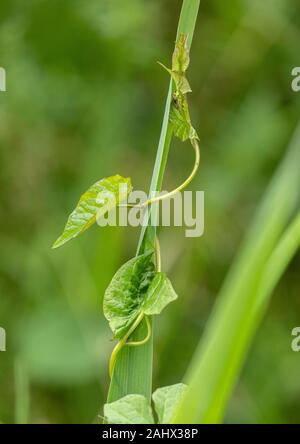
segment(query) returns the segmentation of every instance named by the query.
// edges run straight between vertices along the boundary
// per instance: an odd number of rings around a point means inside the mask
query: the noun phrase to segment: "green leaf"
[[[101,217],[106,213],[116,207],[120,202],[124,201],[132,190],[132,187],[130,178],[125,178],[119,175],[112,176],[102,179],[91,186],[81,197],[76,207],[70,215],[66,224],[63,232],[59,238],[54,243],[52,248],[58,248],[70,240],[76,237],[87,229],[96,222],[96,219]]]
[[[185,73],[189,65],[190,61],[189,53],[188,40],[188,36],[182,33],[181,33],[175,44],[175,48],[172,59],[172,70],[173,72],[177,72],[181,74]]]
[[[104,407],[104,414],[106,421],[110,424],[155,424],[151,407],[146,397],[136,394],[130,394],[114,402],[105,404]],[[155,410],[157,414],[159,424],[170,424],[178,405],[182,398],[187,388],[186,384],[177,384],[157,389],[152,396]]]
[[[182,95],[192,92],[191,88],[185,74],[190,62],[189,54],[188,41],[188,36],[184,34],[180,34],[180,36],[176,42],[174,51],[172,59],[172,69],[167,68],[166,66],[159,62],[159,63],[171,76],[175,84],[177,93],[184,94]]]
[[[140,311],[142,302],[153,278],[155,274],[153,259],[153,253],[152,251],[136,257],[125,263],[116,273],[108,287],[105,293],[103,307],[105,316],[109,323],[110,327],[116,338],[122,338],[136,318]]]
[[[196,132],[191,123],[187,100],[183,94],[177,92],[174,95],[173,101],[170,113],[170,122],[173,128],[174,134],[177,137],[183,142],[189,139],[191,140],[197,138],[198,140],[198,136]]]
[[[177,299],[178,297],[170,281],[165,274],[166,273],[157,272],[149,287],[144,300],[141,304],[141,308],[143,312],[147,315],[156,315],[160,314],[165,307],[171,302]]]
[[[188,104],[186,97],[186,94],[192,91],[189,83],[185,75],[185,73],[189,65],[190,60],[189,55],[188,40],[188,36],[182,33],[181,33],[176,43],[172,59],[172,69],[167,68],[166,66],[159,62],[159,63],[170,75],[175,84],[175,91],[173,94],[173,99],[170,108],[169,122],[173,130],[175,136],[179,138],[182,141],[197,139],[199,138],[191,123]]]
[[[188,80],[187,80],[186,76],[179,73],[178,72],[170,71],[170,73],[175,83],[176,89],[176,90],[182,94],[186,94],[192,92],[192,90]]]
[[[181,383],[157,389],[153,394],[152,397],[154,405],[158,418],[159,424],[170,424],[172,419],[179,404],[187,388],[185,384]]]
[[[170,75],[174,81],[176,88],[177,91],[183,94],[186,94],[192,92],[192,90],[188,81],[185,75],[180,73],[176,71],[173,71],[160,62],[158,62],[160,66],[162,66]]]
[[[153,252],[149,252],[132,259],[123,265],[116,273],[106,291],[104,297],[104,313],[116,338],[121,339],[126,333],[139,314],[142,312],[148,315],[160,314],[163,309],[171,302],[177,298],[177,296],[169,280],[164,273],[154,271]]]
[[[151,407],[149,403],[145,397],[141,395],[131,394],[133,395],[128,395],[114,402],[104,405],[104,415],[106,419],[109,424],[154,424],[154,421],[152,413]]]

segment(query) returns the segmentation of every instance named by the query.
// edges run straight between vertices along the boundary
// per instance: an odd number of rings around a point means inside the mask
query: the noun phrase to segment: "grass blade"
[[[119,354],[117,360],[113,377],[110,386],[108,397],[108,402],[112,402],[128,394],[140,394],[145,396],[150,402],[152,390],[152,373],[153,351],[153,334],[150,339],[145,345],[138,347],[124,347]],[[170,145],[172,137],[172,132],[169,123],[169,114],[172,96],[172,82],[171,80],[168,92],[163,121],[150,188],[150,193],[161,190]],[[188,34],[189,45],[191,46],[198,12],[200,4],[200,0],[184,0],[182,6],[180,18],[177,33],[177,38],[181,33]],[[154,247],[155,237],[155,227],[149,226],[142,230],[138,246],[137,254],[142,254],[147,247]],[[145,337],[146,331],[146,326],[143,322],[137,329],[132,337],[133,341],[138,341]],[[155,204],[150,211],[156,211]]]
[[[18,357],[17,359],[16,357],[14,369],[15,383],[15,424],[27,424],[29,419],[30,400],[29,389],[29,384],[28,375],[26,370],[23,364]]]
[[[300,178],[299,174],[300,154],[300,124],[292,140],[287,154],[270,185],[269,189],[259,209],[258,214],[242,249],[223,287],[203,337],[197,349],[185,379],[189,386],[188,390],[180,406],[174,419],[175,423],[216,423],[222,420],[225,407],[244,360],[247,349],[269,297],[270,293],[281,275],[299,243],[298,235],[299,219],[295,222],[279,244],[278,243],[286,226],[295,210],[299,198]]]

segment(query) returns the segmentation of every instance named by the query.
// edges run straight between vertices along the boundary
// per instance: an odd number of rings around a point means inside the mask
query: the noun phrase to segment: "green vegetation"
[[[7,351],[0,354],[0,422],[92,423],[103,410],[109,422],[216,422],[299,423],[299,354],[291,351],[292,329],[299,325],[299,175],[299,93],[291,91],[292,69],[299,64],[299,4],[297,0],[202,1],[197,25],[198,1],[140,0],[39,1],[2,0],[0,8],[0,63],[7,71],[7,93],[0,92],[1,198],[1,237],[0,324],[7,332]],[[205,235],[199,240],[186,239],[181,228],[160,229],[161,259],[155,229],[148,225],[139,236],[135,228],[96,227],[96,217],[124,201],[130,190],[147,188],[148,177],[152,179],[149,192],[165,188],[177,192],[186,187],[205,191]],[[162,101],[170,80],[160,139],[153,172],[154,143],[162,121]],[[70,218],[53,251],[49,248],[69,212]],[[99,192],[112,193],[117,200],[102,202],[96,199]],[[150,197],[144,206],[155,215],[157,199]],[[125,181],[129,185],[124,195],[119,195],[116,184]],[[183,5],[172,62],[178,16]],[[196,176],[200,157],[198,143],[201,147],[201,168]],[[119,290],[128,286],[128,298]],[[71,213],[83,190],[87,191]],[[157,58],[168,67],[156,65]]]
[[[151,316],[160,314],[166,305],[178,298],[171,283],[165,274],[161,272],[160,246],[156,236],[156,225],[149,220],[148,227],[142,233],[137,256],[122,266],[113,278],[104,295],[104,314],[115,338],[119,340],[113,351],[110,359],[109,372],[112,379],[105,416],[108,422],[115,422],[115,412],[122,412],[125,417],[128,406],[133,404],[134,419],[140,408],[142,416],[151,398],[152,368]],[[195,150],[196,160],[192,173],[180,186],[162,197],[158,196],[151,197],[142,205],[145,207],[175,194],[188,185],[196,174],[199,165],[200,157],[197,133],[192,126],[186,96],[191,90],[185,74],[190,62],[189,47],[194,29],[200,2],[199,0],[185,0],[182,6],[181,17],[178,28],[178,35],[172,59],[172,68],[167,70],[171,76],[170,93],[173,100],[167,100],[160,145],[158,149],[158,157],[162,147],[164,154],[168,149],[173,134],[183,142],[189,139]],[[122,204],[132,190],[131,180],[118,175],[100,180],[82,195],[76,208],[70,215],[63,232],[52,247],[58,248],[87,229],[108,212],[115,208],[117,204]],[[121,352],[129,347],[135,347],[137,351],[136,355],[119,358]],[[128,386],[126,379],[142,380],[144,385]],[[162,173],[163,163],[162,161],[154,167],[152,182],[156,180],[157,166]],[[140,333],[142,323],[147,330],[144,339],[134,337]],[[144,352],[139,352],[140,347],[148,347],[148,357],[144,359]],[[139,366],[141,355],[144,369]],[[118,367],[119,359],[123,363]],[[185,35],[182,30],[188,31]]]

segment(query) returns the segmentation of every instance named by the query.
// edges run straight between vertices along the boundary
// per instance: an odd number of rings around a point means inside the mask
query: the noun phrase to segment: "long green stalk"
[[[124,347],[118,355],[108,395],[108,402],[112,402],[128,394],[141,394],[151,401],[152,385],[153,340],[153,334],[150,339],[145,345],[137,347]],[[150,188],[150,195],[161,190],[170,145],[172,138],[172,132],[169,122],[169,114],[172,97],[173,86],[171,80],[167,97],[163,122]],[[188,38],[189,46],[191,46],[197,17],[200,4],[200,0],[184,0],[182,6],[180,18],[177,33],[177,37],[182,33],[187,34]],[[138,255],[148,248],[155,248],[155,243],[156,227],[149,225],[143,228],[141,234],[137,251]],[[133,341],[138,341],[144,338],[147,333],[147,327],[144,321],[136,330],[132,337]],[[156,205],[151,208],[153,221],[155,217]]]
[[[27,424],[29,419],[30,400],[29,389],[29,382],[27,373],[26,369],[20,359],[16,357],[14,370],[15,384],[15,424]]]
[[[300,157],[300,125],[299,125],[286,156],[272,182],[240,254],[231,271],[219,296],[216,306],[190,366],[185,379],[189,386],[188,390],[179,407],[174,419],[174,423],[217,423],[222,420],[227,402],[242,366],[252,338],[269,300],[272,291],[300,243],[299,216],[282,237],[284,230],[299,203],[300,177],[299,173]]]

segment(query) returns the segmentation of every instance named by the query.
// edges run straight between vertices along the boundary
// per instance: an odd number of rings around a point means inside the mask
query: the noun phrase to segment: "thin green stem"
[[[151,198],[147,199],[146,201],[141,204],[120,204],[119,207],[138,208],[143,208],[166,199],[170,198],[174,195],[180,192],[188,186],[195,176],[199,168],[200,162],[200,150],[199,145],[196,139],[193,139],[191,143],[194,149],[195,153],[195,160],[192,172],[190,174],[186,180],[177,187],[171,191],[165,194]]]
[[[155,244],[156,244],[155,251],[156,270],[157,272],[161,272],[161,256],[160,243],[158,238],[156,235]]]
[[[113,350],[112,355],[111,353],[109,368],[110,377],[112,377],[117,355],[124,346],[125,345],[127,340],[132,334],[138,326],[142,321],[144,317],[144,313],[142,312],[141,312],[125,335],[117,344]]]
[[[151,330],[151,326],[148,315],[147,317],[146,315],[145,318],[147,326],[147,335],[143,340],[139,341],[134,341],[128,342],[127,341],[126,346],[138,346],[146,344],[150,338],[152,329]]]
[[[144,207],[163,200],[171,198],[174,195],[180,192],[188,186],[195,176],[198,170],[200,163],[200,152],[199,145],[196,139],[193,139],[192,144],[193,147],[195,152],[195,159],[194,166],[192,171],[186,180],[180,185],[170,192],[162,195],[161,196],[157,196],[149,199],[142,204],[141,207]]]
[[[137,346],[146,344],[150,338],[151,334],[151,325],[148,317],[141,312],[129,330],[126,334],[117,344],[113,350],[110,358],[109,371],[110,377],[112,378],[114,368],[117,356],[121,349],[125,346]],[[145,316],[147,327],[147,334],[144,340],[127,342],[128,338],[132,335],[135,330],[142,321]]]

